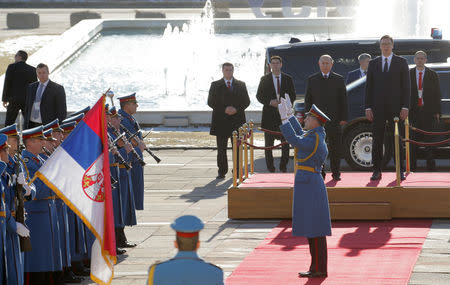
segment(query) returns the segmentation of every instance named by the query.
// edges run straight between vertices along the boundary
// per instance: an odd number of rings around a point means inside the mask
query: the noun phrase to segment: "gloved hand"
[[[285,96],[286,106],[288,110],[288,116],[294,115],[293,107],[290,99],[289,94],[285,93]]]
[[[30,195],[32,190],[31,186],[30,186],[26,183],[21,186],[25,189],[25,193],[24,196],[28,196]]]
[[[282,122],[283,124],[287,123],[292,114],[290,114],[290,109],[287,104],[287,100],[291,100],[289,99],[282,98],[280,99],[281,103],[278,106],[278,108]]]
[[[29,231],[23,224],[16,222],[16,227],[17,227],[16,231],[19,236],[24,237],[28,237],[30,236]]]
[[[24,173],[22,172],[20,172],[17,178],[17,183],[23,185],[27,183],[25,177]]]

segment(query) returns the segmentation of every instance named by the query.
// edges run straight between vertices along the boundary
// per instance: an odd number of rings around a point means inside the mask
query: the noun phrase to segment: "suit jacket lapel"
[[[412,78],[411,83],[412,91],[413,89],[416,93],[418,89],[417,84],[416,69],[417,68],[413,68],[412,71],[413,78]]]

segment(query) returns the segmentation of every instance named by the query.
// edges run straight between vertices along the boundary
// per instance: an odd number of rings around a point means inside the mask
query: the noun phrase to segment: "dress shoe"
[[[375,180],[380,180],[382,176],[382,173],[379,171],[374,171],[372,176],[371,176],[370,180],[374,181]]]
[[[273,168],[268,168],[268,171],[272,173],[276,172],[275,171],[275,167],[271,167]]]
[[[406,179],[405,174],[404,172],[400,172],[400,177],[402,181]]]
[[[215,178],[218,179],[225,179],[225,175],[220,174]]]
[[[84,278],[76,276],[72,271],[65,271],[62,277],[62,281],[65,283],[81,283],[84,279]]]
[[[133,243],[129,243],[128,241],[124,241],[122,242],[118,244],[117,243],[117,247],[122,248],[132,248],[136,247],[136,244]]]
[[[332,174],[332,176],[333,180],[337,181],[341,181],[341,179],[340,174]]]
[[[121,255],[127,252],[126,251],[125,249],[124,249],[116,248],[116,254]]]
[[[323,277],[321,278],[327,277],[327,272],[315,272],[310,271],[306,272],[299,272],[299,277],[311,278],[314,277],[320,277],[318,278]]]

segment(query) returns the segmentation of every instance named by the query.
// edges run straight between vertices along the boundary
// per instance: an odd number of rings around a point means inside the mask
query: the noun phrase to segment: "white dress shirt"
[[[36,123],[42,123],[42,120],[40,110],[40,106],[42,99],[44,93],[47,85],[48,85],[49,80],[45,81],[47,82],[41,83],[40,80],[36,91],[35,101],[32,108],[30,121],[32,121]],[[39,101],[36,101],[38,93],[37,95],[37,93],[39,89],[39,85],[43,84],[42,89],[42,95]],[[34,110],[38,110],[37,114],[39,115],[37,117],[33,117]]]
[[[384,71],[384,67],[386,59],[387,58],[388,67],[388,71],[389,71],[393,55],[393,53],[392,53],[387,57],[386,57],[382,55],[382,71]]]
[[[281,73],[278,75],[276,75],[272,73],[274,87],[276,92],[277,100],[280,100],[280,96],[279,91],[277,87],[277,77],[279,77],[280,85],[280,90],[281,88]]]
[[[360,78],[364,77],[365,75],[366,77],[366,73],[364,72],[368,72],[360,68]]]
[[[228,80],[224,78],[225,83],[228,88],[228,81],[230,84],[230,86],[233,86],[233,78],[232,78],[229,80]]]

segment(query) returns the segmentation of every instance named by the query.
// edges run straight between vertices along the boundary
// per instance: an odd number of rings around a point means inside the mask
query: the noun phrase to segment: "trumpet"
[[[116,153],[115,156],[119,164],[121,164],[125,166],[126,170],[129,170],[131,167],[124,159],[122,155],[120,153]],[[119,137],[114,140],[113,141],[111,137],[108,133],[109,147],[110,149],[114,147],[116,147],[116,143]]]
[[[141,166],[145,166],[146,163],[143,160],[139,155],[133,147],[131,151],[133,155],[137,160],[140,164]],[[118,137],[121,136],[121,135],[117,129],[110,123],[108,123],[108,127],[109,127],[113,130],[114,134]],[[122,140],[123,139],[125,143],[128,143],[126,136],[122,136]]]
[[[125,131],[127,135],[130,139],[134,139],[136,142],[136,139],[134,138],[140,131],[139,129],[135,134],[131,134],[131,132],[121,124],[120,123],[121,128]],[[157,163],[160,163],[161,161],[162,160],[158,157],[146,146],[146,148],[144,148],[145,152],[146,150],[148,154],[154,158]]]

